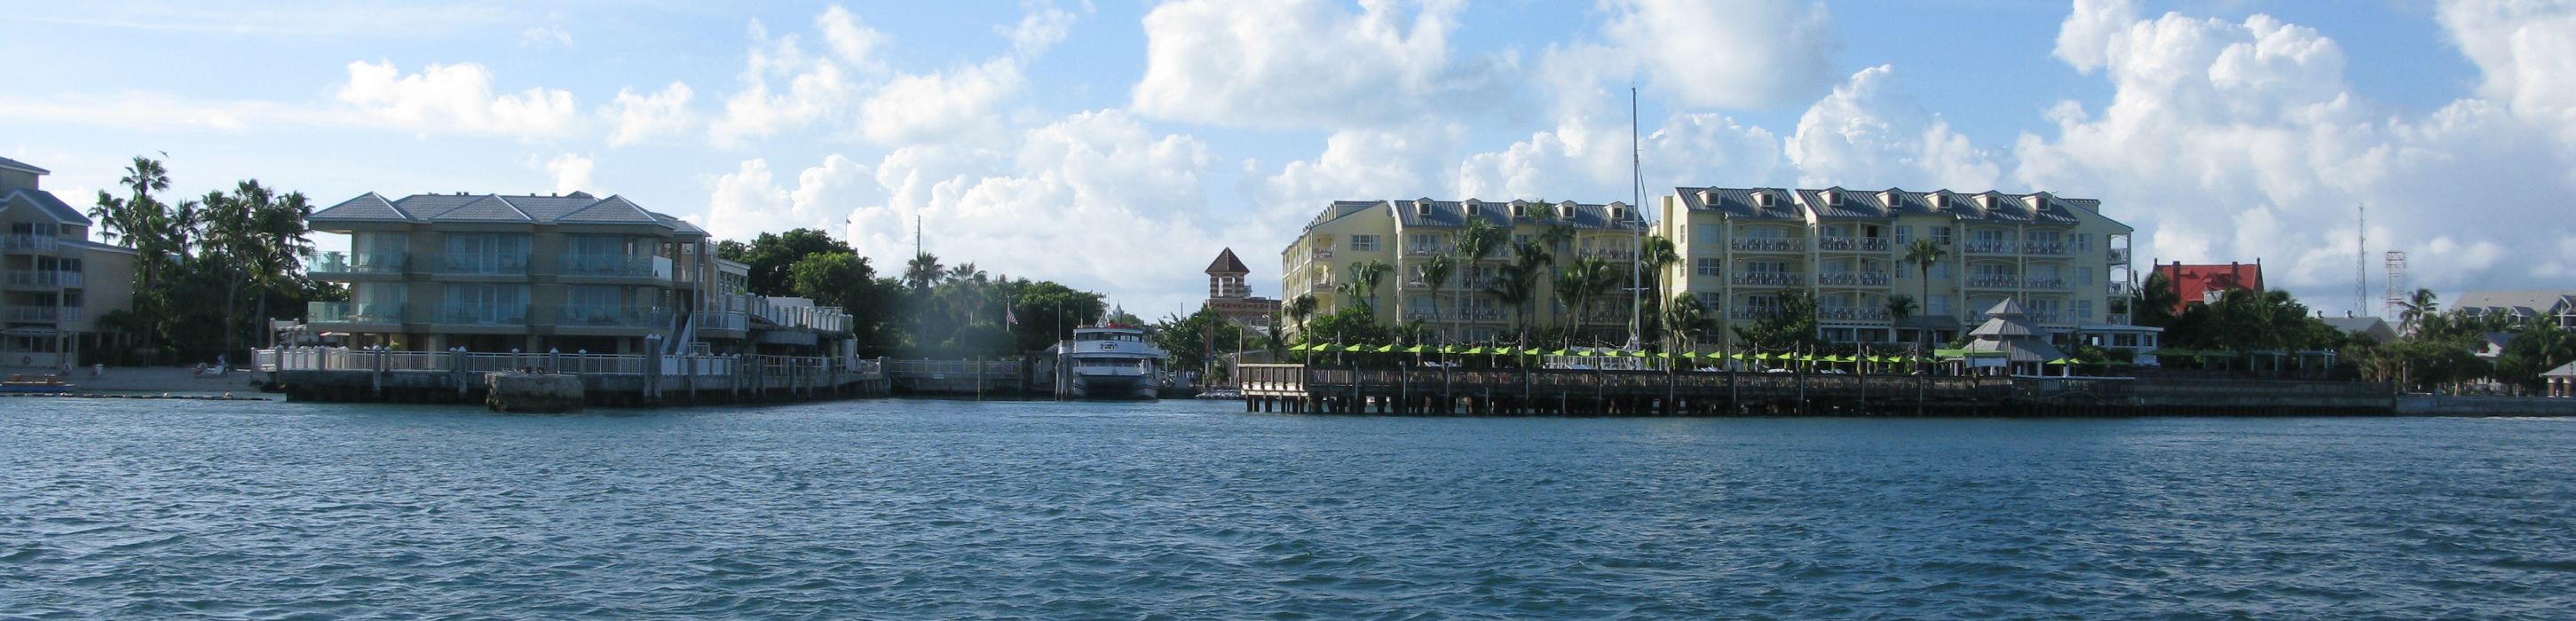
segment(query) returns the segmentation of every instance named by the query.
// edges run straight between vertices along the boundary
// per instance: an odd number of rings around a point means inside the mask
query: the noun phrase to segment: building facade
[[[80,211],[39,187],[39,179],[50,171],[6,158],[0,158],[0,366],[61,370],[80,364],[83,354],[110,346],[113,340],[100,325],[102,315],[130,308],[137,253],[131,249],[88,240],[93,222]]]
[[[1668,290],[1687,291],[1721,327],[1710,335],[1720,343],[1733,338],[1729,327],[1753,323],[1777,310],[1784,292],[1800,291],[1816,299],[1822,335],[1830,341],[1856,343],[1950,342],[1966,327],[1984,323],[1986,311],[2009,299],[2017,301],[2023,320],[2053,334],[2056,340],[2082,332],[2109,346],[2152,349],[2155,329],[2131,327],[2125,304],[2131,292],[2131,227],[2102,215],[2099,200],[2058,197],[2048,194],[1965,193],[1946,191],[1682,187],[1663,199],[1657,233],[1671,240],[1680,259],[1664,270]],[[1909,247],[1926,238],[1942,251],[1929,265],[1908,261]],[[1896,295],[1914,299],[1913,310],[1900,322],[1888,304]]]
[[[707,232],[683,220],[646,210],[623,197],[574,193],[558,195],[426,194],[391,200],[370,192],[317,212],[308,219],[314,231],[349,235],[351,251],[320,253],[306,262],[310,276],[349,287],[349,302],[313,302],[306,319],[317,331],[349,335],[353,343],[409,350],[548,351],[630,354],[684,351],[696,347],[738,352],[766,344],[795,347],[828,346],[830,338],[847,336],[849,318],[838,310],[744,295],[745,266],[716,258]]]
[[[1511,338],[1517,325],[1548,327],[1574,323],[1595,327],[1627,324],[1631,315],[1625,292],[1571,308],[1557,298],[1553,278],[1540,278],[1526,301],[1515,307],[1492,293],[1518,243],[1540,244],[1559,267],[1581,256],[1609,260],[1622,275],[1634,271],[1635,249],[1647,227],[1642,213],[1623,203],[1449,201],[1419,198],[1402,200],[1338,201],[1324,209],[1283,252],[1283,299],[1315,296],[1318,316],[1354,306],[1369,308],[1382,325],[1421,321],[1427,338],[1439,341],[1487,341]],[[1476,218],[1507,232],[1506,242],[1475,261],[1457,254],[1458,235]],[[1353,277],[1353,266],[1379,260],[1391,266],[1373,299],[1354,299],[1335,285]],[[1423,280],[1420,268],[1434,256],[1450,256],[1457,266],[1439,283]]]

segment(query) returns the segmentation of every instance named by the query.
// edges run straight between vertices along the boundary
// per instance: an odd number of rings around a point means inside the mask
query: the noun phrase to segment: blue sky
[[[2109,214],[2138,227],[2141,256],[2193,261],[2264,260],[2273,277],[2322,310],[2353,307],[2354,204],[2372,205],[2369,255],[2396,248],[2414,256],[2413,283],[2438,289],[2567,287],[2576,272],[2576,239],[2561,199],[2576,192],[2576,8],[2555,0],[2374,2],[1924,0],[1920,2],[1423,0],[1103,3],[1070,1],[767,3],[185,2],[45,3],[0,1],[20,25],[0,45],[17,62],[0,106],[0,154],[55,170],[46,187],[82,205],[133,155],[167,153],[180,191],[199,194],[250,177],[331,203],[362,193],[583,191],[620,194],[734,237],[798,226],[827,227],[885,265],[908,253],[917,217],[931,251],[996,273],[1056,279],[1110,293],[1148,316],[1179,310],[1203,290],[1195,270],[1228,245],[1266,274],[1295,230],[1329,199],[1415,196],[1627,200],[1627,87],[1640,88],[1649,193],[1687,184],[2030,191],[2103,198]]]

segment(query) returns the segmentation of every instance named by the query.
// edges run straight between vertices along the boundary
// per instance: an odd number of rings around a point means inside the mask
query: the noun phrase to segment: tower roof
[[[1248,274],[1252,271],[1227,247],[1221,252],[1204,272],[1210,274]]]

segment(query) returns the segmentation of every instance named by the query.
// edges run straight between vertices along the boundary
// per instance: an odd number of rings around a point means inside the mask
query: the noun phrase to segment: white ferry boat
[[[1165,365],[1168,353],[1147,341],[1143,328],[1115,325],[1078,327],[1074,332],[1070,352],[1063,352],[1070,368],[1070,391],[1073,396],[1094,399],[1157,399],[1166,380]]]

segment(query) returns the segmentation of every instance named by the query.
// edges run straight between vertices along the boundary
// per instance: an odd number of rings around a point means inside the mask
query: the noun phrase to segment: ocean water
[[[2507,419],[1866,420],[1862,419],[1433,419],[1245,414],[1229,403],[1080,404],[877,401],[527,417],[442,407],[12,399],[0,403],[0,618],[483,618],[651,617],[1289,619],[1881,617],[2568,618],[2576,593],[2576,421]]]

